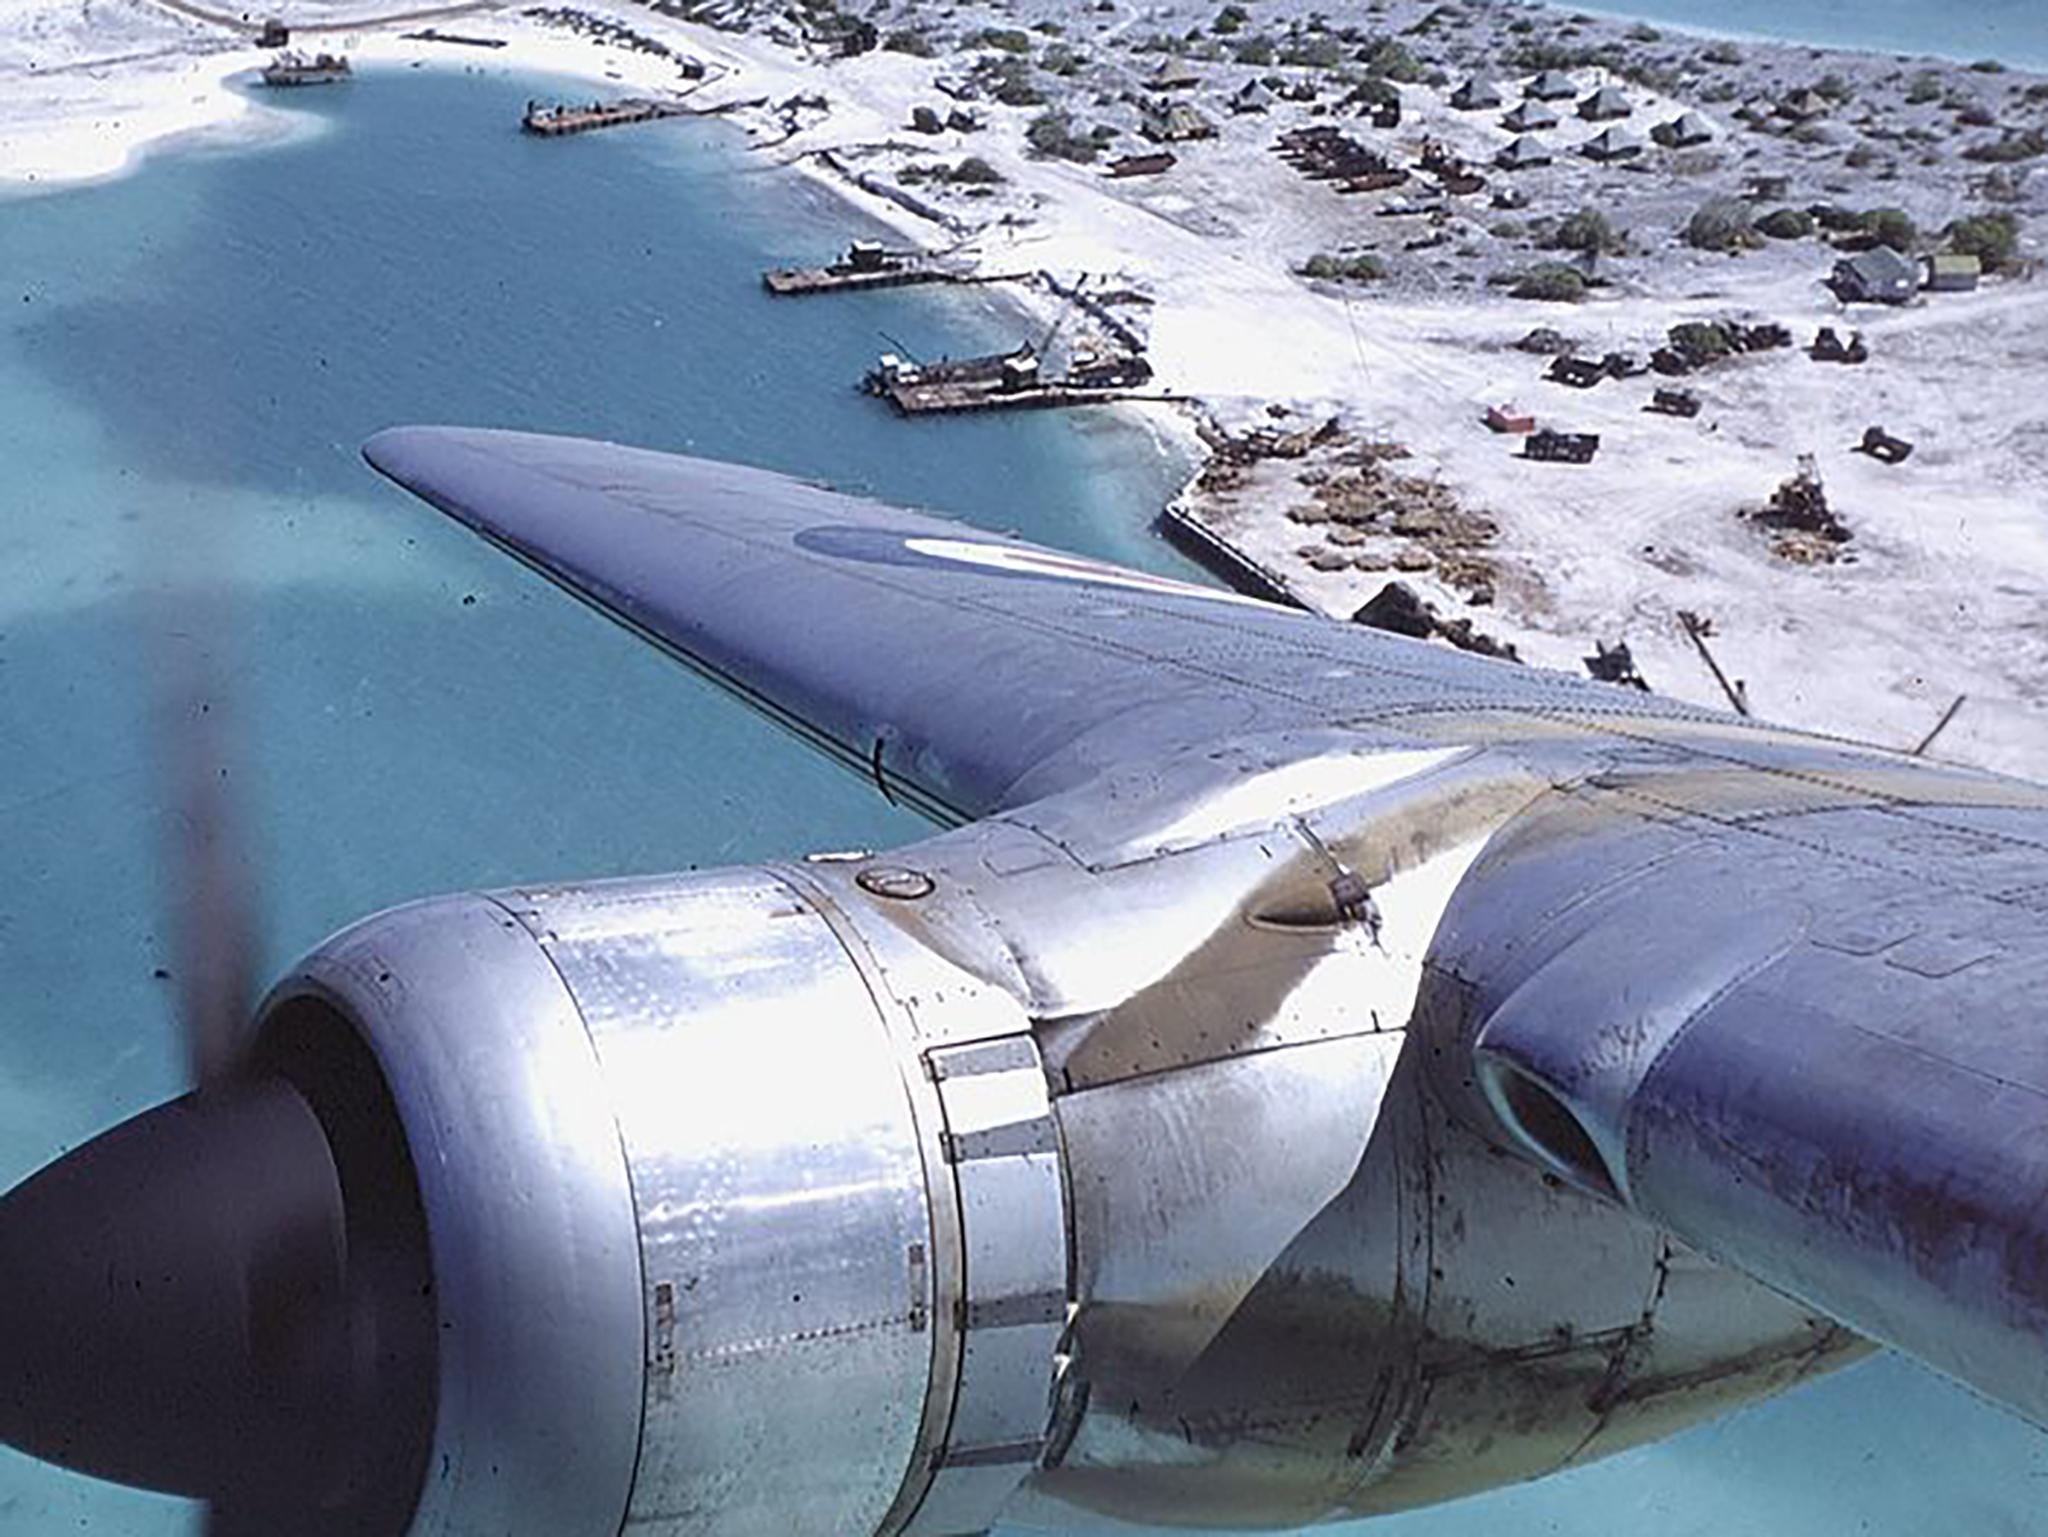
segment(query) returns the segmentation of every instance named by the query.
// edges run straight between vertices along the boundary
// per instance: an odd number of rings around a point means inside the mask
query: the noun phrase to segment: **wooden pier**
[[[977,274],[931,260],[921,251],[890,250],[873,241],[855,241],[839,260],[823,267],[772,269],[761,274],[764,287],[776,296],[798,296],[818,293],[872,290],[933,283],[976,284],[1010,281],[1030,276],[1026,273]]]
[[[1091,405],[1130,400],[1168,400],[1170,395],[1138,393],[1152,379],[1152,368],[1140,353],[1076,349],[1065,374],[1047,375],[1037,350],[1028,343],[1008,353],[921,363],[886,354],[862,382],[865,390],[888,400],[901,415],[914,416]]]
[[[1144,396],[1127,389],[1051,382],[1020,387],[1005,387],[1004,382],[958,381],[916,384],[899,383],[886,386],[881,392],[903,416],[916,416],[1106,404],[1119,401],[1169,398],[1161,395]]]
[[[829,292],[849,292],[948,282],[970,282],[971,278],[941,268],[906,265],[869,270],[848,270],[838,267],[803,269],[775,269],[763,272],[762,281],[769,293],[779,296],[798,296]]]
[[[679,102],[634,98],[611,103],[594,102],[586,105],[545,106],[529,101],[521,124],[525,132],[546,137],[560,136],[684,115],[687,109]]]

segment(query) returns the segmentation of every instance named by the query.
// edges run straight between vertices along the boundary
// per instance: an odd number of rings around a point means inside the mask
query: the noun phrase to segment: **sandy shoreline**
[[[1677,616],[1711,618],[1719,658],[1768,718],[1904,748],[1964,695],[1940,754],[2026,773],[2048,760],[2048,426],[2030,400],[2048,377],[2048,286],[2011,276],[1901,306],[1845,305],[1818,284],[1838,255],[1814,239],[1770,241],[1734,258],[1685,244],[1687,214],[1748,175],[1783,175],[1799,201],[1905,205],[1926,232],[1982,207],[1995,165],[1960,153],[2048,115],[2036,77],[1779,45],[1725,45],[1594,18],[1561,24],[1602,62],[1573,68],[1575,89],[1623,88],[1634,133],[1689,109],[1709,120],[1714,142],[1691,159],[1655,150],[1635,172],[1567,157],[1529,179],[1492,178],[1531,193],[1527,208],[1490,208],[1484,195],[1403,219],[1398,205],[1419,188],[1346,200],[1269,152],[1283,129],[1326,122],[1405,159],[1428,137],[1481,167],[1510,136],[1489,113],[1454,111],[1446,91],[1473,64],[1514,102],[1529,71],[1483,66],[1528,45],[1515,8],[1474,9],[1466,34],[1392,32],[1457,69],[1400,87],[1404,126],[1381,134],[1321,98],[1230,114],[1224,98],[1250,80],[1341,82],[1356,70],[1241,66],[1231,41],[1172,45],[1172,16],[1033,1],[1029,14],[949,19],[929,58],[887,47],[835,61],[815,41],[684,23],[633,5],[582,6],[712,67],[693,103],[767,102],[732,116],[761,154],[809,175],[910,240],[1010,267],[1030,265],[1152,300],[1126,309],[1164,388],[1199,398],[1226,430],[1292,431],[1336,417],[1349,445],[1193,488],[1190,508],[1318,608],[1345,617],[1393,578],[1535,662],[1575,669],[1598,641],[1627,641],[1652,687],[1706,703],[1723,702]],[[265,59],[244,40],[135,0],[132,35],[81,37],[56,0],[35,0],[48,24],[0,45],[0,182],[114,175],[151,142],[238,142],[285,130],[294,119],[223,83]],[[1098,164],[1033,154],[1025,137],[1046,107],[976,99],[979,131],[909,132],[911,107],[952,108],[964,82],[1021,49],[1040,62],[1033,87],[1116,136],[1109,154],[1152,148],[1134,133],[1160,61],[1185,56],[1196,81],[1181,93],[1222,130],[1214,139],[1171,145],[1180,162],[1164,176],[1109,179]],[[1675,324],[1738,318],[1784,325],[1802,348],[1822,325],[1864,332],[1873,360],[1854,370],[1811,362],[1795,348],[1731,360],[1686,379],[1703,409],[1687,423],[1644,412],[1654,376],[1568,391],[1513,344],[1533,326],[1555,326],[1588,352],[1647,355]],[[505,10],[451,19],[445,29],[507,42],[476,52],[355,26],[305,37],[371,66],[433,61],[582,77],[618,93],[686,89],[673,61],[608,46]],[[1759,503],[1810,452],[1855,533],[1845,564],[1787,562],[1736,510]],[[1604,209],[1622,234],[1581,304],[1518,303],[1492,285],[1502,267],[1563,259],[1542,234],[1576,206]],[[1530,465],[1479,421],[1502,400],[1604,441],[1593,465]],[[1374,494],[1449,507],[1450,534],[1413,507],[1346,529],[1317,513],[1376,475]],[[1839,80],[1847,98],[1795,134],[1770,118],[1769,103],[1814,80]],[[1368,252],[1386,278],[1361,284],[1306,280],[1295,271],[1310,254]],[[1915,458],[1894,468],[1847,451],[1875,423],[1916,441]],[[1000,179],[980,189],[925,178],[972,155]],[[941,207],[947,228],[854,184],[853,175]],[[2043,194],[2017,175],[2008,207],[2027,230]],[[311,1],[284,9],[296,25],[362,16]],[[1359,444],[1400,444],[1405,458],[1360,469]],[[1297,26],[1280,40],[1305,56],[1322,40]],[[1058,50],[1083,60],[1069,79],[1052,68]],[[1062,307],[1041,292],[1016,290],[1041,313]],[[1178,435],[1186,425],[1147,411],[1156,431]]]

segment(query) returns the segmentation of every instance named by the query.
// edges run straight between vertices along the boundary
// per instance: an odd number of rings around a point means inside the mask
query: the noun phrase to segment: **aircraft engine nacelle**
[[[1017,1005],[958,974],[882,977],[860,964],[822,907],[768,870],[434,900],[377,916],[331,939],[275,988],[261,1016],[260,1056],[311,1061],[338,1027],[368,1043],[387,1083],[416,1170],[439,1315],[433,1443],[411,1531],[421,1537],[508,1531],[611,1537],[614,1533],[939,1534],[982,1530],[1040,1457],[1069,1293],[1063,1174],[1040,1061]],[[916,1038],[886,993],[889,984],[951,988],[951,1036]]]
[[[324,1036],[360,1039],[376,1057],[415,1169],[438,1315],[435,1401],[412,1537],[491,1533],[955,1537],[1032,1506],[1050,1524],[1290,1525],[1430,1503],[1597,1457],[1771,1391],[1854,1351],[1849,1336],[1461,1127],[1419,1068],[1407,1028],[1447,878],[1386,881],[1378,931],[1302,919],[1297,873],[1248,844],[1102,870],[1023,858],[1013,828],[934,842],[924,863],[825,862],[436,900],[372,918],[326,943],[281,983],[262,1012],[260,1059],[318,1061]],[[1155,878],[1171,884],[1173,903],[1140,899]]]

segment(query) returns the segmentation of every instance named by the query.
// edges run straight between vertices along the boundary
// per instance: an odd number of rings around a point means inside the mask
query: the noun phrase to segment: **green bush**
[[[1517,276],[1509,292],[1514,298],[1556,302],[1579,302],[1585,295],[1586,283],[1583,275],[1574,268],[1558,263],[1543,263]]]
[[[1033,119],[1026,131],[1026,138],[1033,151],[1042,156],[1065,159],[1078,162],[1091,162],[1097,158],[1102,144],[1092,136],[1075,133],[1070,115],[1062,111],[1050,110]]]
[[[1028,60],[1020,56],[1003,56],[996,59],[983,61],[974,72],[992,96],[1000,103],[1012,106],[1030,106],[1044,104],[1045,98],[1033,78],[1033,68]]]
[[[1727,356],[1733,349],[1732,340],[1726,328],[1719,324],[1710,322],[1686,322],[1669,328],[1668,339],[1673,349],[1693,357],[1712,358]]]
[[[1568,216],[1557,226],[1552,242],[1560,248],[1593,253],[1617,250],[1621,244],[1605,215],[1587,207]]]
[[[1963,151],[1964,158],[1983,163],[2006,164],[2035,158],[2048,151],[2048,133],[2038,128],[2009,131],[1999,139],[1975,144]]]
[[[1047,47],[1039,58],[1040,68],[1053,75],[1067,77],[1077,74],[1086,62],[1085,57],[1076,49],[1068,45],[1056,43]]]
[[[1232,51],[1237,62],[1254,67],[1266,67],[1275,63],[1276,49],[1271,39],[1264,36],[1254,36],[1238,40],[1233,46]]]
[[[1346,95],[1345,102],[1369,107],[1374,107],[1400,103],[1399,90],[1385,79],[1369,78],[1355,84]]]
[[[947,174],[946,179],[955,183],[971,185],[991,185],[1003,183],[1006,178],[982,157],[970,156],[965,158]]]
[[[1757,222],[1756,229],[1770,238],[1784,240],[1805,238],[1813,234],[1816,226],[1813,216],[1804,210],[1792,207],[1783,207],[1773,211]]]
[[[1327,253],[1319,253],[1307,259],[1299,269],[1303,276],[1329,281],[1369,282],[1381,280],[1386,274],[1384,264],[1371,253],[1362,253],[1346,257]]]
[[[1996,212],[1980,214],[1955,220],[1946,227],[1944,236],[1950,250],[1957,253],[1978,256],[1986,271],[1997,271],[2011,262],[2018,251],[2019,221],[2009,213]]]
[[[1553,69],[1568,70],[1581,67],[1588,61],[1588,52],[1583,48],[1544,42],[1526,42],[1516,46],[1507,54],[1507,63],[1517,71],[1532,73]]]
[[[1697,248],[1714,251],[1731,252],[1753,245],[1756,239],[1753,228],[1751,211],[1743,202],[1729,198],[1715,198],[1701,206],[1691,217],[1685,231],[1685,242]]]
[[[1868,210],[1862,216],[1861,227],[1881,244],[1902,252],[1910,251],[1918,240],[1918,229],[1912,218],[1901,209],[1894,207],[1880,207]]]
[[[987,48],[1018,55],[1028,54],[1032,46],[1030,35],[1025,31],[988,28],[968,36],[964,41],[967,48]]]
[[[1241,4],[1228,4],[1223,7],[1211,24],[1211,31],[1220,34],[1228,34],[1240,31],[1250,19],[1249,13]]]
[[[1360,52],[1359,61],[1371,77],[1406,83],[1418,83],[1424,72],[1422,64],[1406,45],[1396,40],[1383,38],[1373,42]]]
[[[886,50],[922,58],[935,57],[936,48],[928,34],[914,27],[892,31],[883,37],[881,47]]]
[[[1342,45],[1333,38],[1325,36],[1290,38],[1278,51],[1278,63],[1291,66],[1321,68],[1334,68],[1343,62]]]

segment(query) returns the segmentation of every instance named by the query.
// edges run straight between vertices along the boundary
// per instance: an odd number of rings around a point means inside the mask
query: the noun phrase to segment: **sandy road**
[[[466,0],[462,3],[383,12],[337,20],[292,24],[293,33],[329,33],[435,20],[500,9],[500,0]],[[257,27],[262,23],[248,12],[228,12],[192,3],[188,0],[152,0],[152,4],[205,23],[239,30]]]

